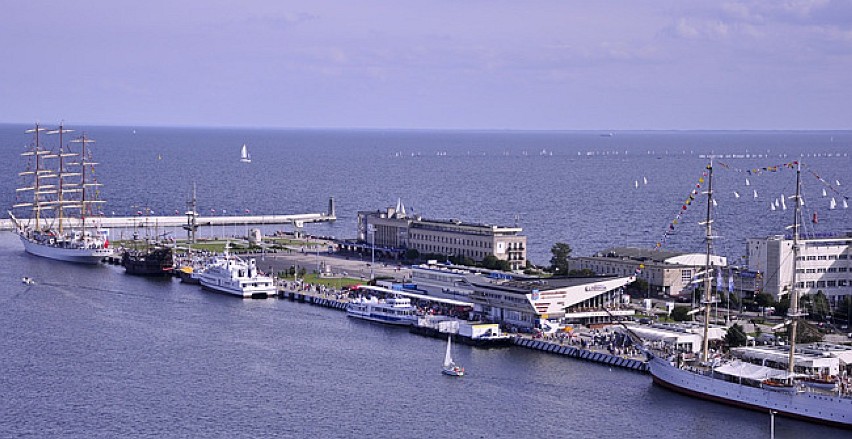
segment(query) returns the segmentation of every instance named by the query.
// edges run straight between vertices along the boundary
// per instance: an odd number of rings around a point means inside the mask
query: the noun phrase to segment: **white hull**
[[[794,393],[782,392],[730,382],[675,367],[670,362],[655,356],[650,356],[648,363],[651,374],[655,383],[678,392],[704,399],[732,404],[742,407],[765,412],[773,410],[785,416],[852,429],[852,398],[842,397],[823,392],[817,393],[809,391]]]
[[[243,298],[264,297],[276,296],[277,292],[275,287],[247,287],[241,288],[238,281],[231,281],[202,274],[200,277],[200,283],[203,288],[210,290]]]
[[[406,326],[411,326],[417,323],[417,318],[406,318],[398,316],[391,316],[378,312],[360,311],[349,309],[347,309],[347,315],[350,317],[387,324],[391,325]]]
[[[31,241],[24,236],[19,235],[26,252],[38,256],[51,259],[69,262],[87,264],[97,264],[104,258],[114,254],[114,250],[110,248],[71,248],[57,247],[38,243]]]

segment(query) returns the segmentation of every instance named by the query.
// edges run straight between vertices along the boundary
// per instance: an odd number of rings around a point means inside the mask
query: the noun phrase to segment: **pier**
[[[302,227],[305,223],[328,222],[336,220],[336,216],[332,213],[314,213],[273,215],[221,216],[198,216],[194,218],[196,227],[210,226],[265,225],[278,225],[291,224],[297,227]],[[187,225],[187,216],[140,216],[118,217],[100,217],[87,219],[87,225],[92,226],[96,225],[105,228],[162,227],[181,227]],[[81,224],[80,220],[76,218],[63,218],[63,228],[79,228]],[[15,229],[10,218],[0,219],[0,230],[10,231]]]
[[[532,338],[527,335],[515,334],[512,339],[514,345],[543,352],[575,359],[598,363],[604,365],[626,369],[642,373],[648,373],[648,366],[642,355],[632,356],[624,354],[618,355],[609,352],[605,349],[600,349],[592,347],[583,348],[559,342]],[[279,297],[297,302],[345,311],[349,299],[343,298],[338,298],[333,294],[326,294],[310,291],[293,291],[279,287]]]

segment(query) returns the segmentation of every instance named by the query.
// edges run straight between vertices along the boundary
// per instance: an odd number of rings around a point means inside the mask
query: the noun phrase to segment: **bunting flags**
[[[692,190],[683,202],[678,212],[668,226],[660,240],[656,244],[655,248],[659,251],[666,242],[669,235],[674,233],[676,224],[677,226],[681,219],[688,209],[693,203],[701,188],[704,183],[707,172],[703,172]]]

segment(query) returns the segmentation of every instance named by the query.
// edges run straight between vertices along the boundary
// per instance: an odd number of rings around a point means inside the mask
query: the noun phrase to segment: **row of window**
[[[849,259],[849,254],[840,254],[838,255],[820,255],[798,256],[796,261],[806,261],[827,260],[845,260]]]
[[[451,238],[444,236],[437,236],[429,234],[415,233],[410,233],[410,239],[428,242],[436,242],[453,244],[458,245],[463,245],[471,247],[491,248],[491,241],[484,241],[459,238]]]
[[[841,279],[837,280],[813,281],[797,282],[797,288],[834,288],[852,286],[852,280]]]
[[[850,268],[846,267],[827,267],[822,268],[797,268],[796,273],[829,273],[848,272]]]

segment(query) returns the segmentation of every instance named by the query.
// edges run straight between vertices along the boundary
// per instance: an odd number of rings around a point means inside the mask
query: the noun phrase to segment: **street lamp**
[[[370,277],[371,282],[374,278],[375,253],[375,229],[373,224],[367,224],[367,231],[371,238],[371,254]]]

